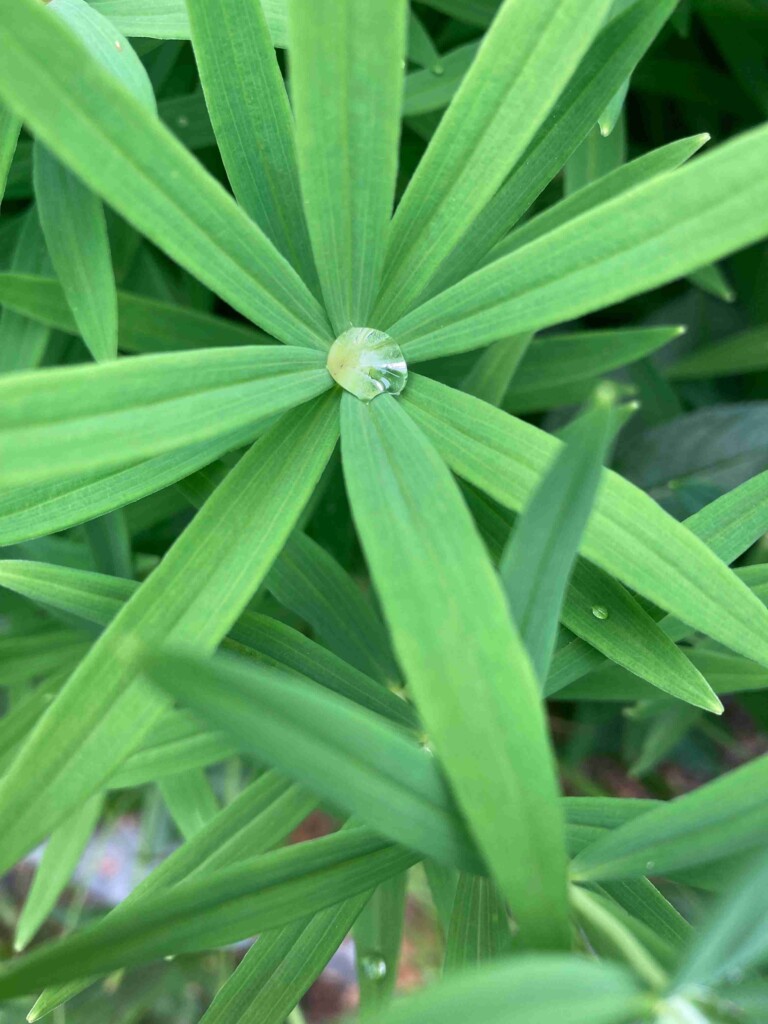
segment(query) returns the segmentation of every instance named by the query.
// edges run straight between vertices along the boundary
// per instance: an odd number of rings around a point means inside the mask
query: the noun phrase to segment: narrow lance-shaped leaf
[[[459,862],[469,870],[481,870],[482,864],[456,810],[444,779],[435,771],[433,760],[414,738],[349,701],[270,667],[256,664],[247,665],[224,657],[207,661],[160,654],[146,662],[149,675],[155,683],[232,737],[241,751],[276,766],[340,808],[405,845],[451,864]]]
[[[266,772],[245,789],[192,838],[180,846],[135,887],[131,892],[110,914],[110,918],[124,913],[134,904],[147,896],[169,888],[191,876],[228,867],[271,848],[287,835],[315,806],[310,795],[275,772]],[[41,995],[29,1015],[29,1020],[37,1020],[71,998],[90,984],[91,980],[77,981],[47,990]]]
[[[0,806],[8,824],[0,843],[0,862],[8,868],[60,822],[72,808],[97,789],[135,747],[166,705],[165,701],[139,678],[138,659],[143,647],[172,640],[212,651],[242,611],[290,533],[330,455],[337,438],[337,399],[331,394],[284,416],[243,458],[90,651],[36,727],[0,784]]]
[[[563,886],[563,834],[549,745],[535,678],[521,641],[510,620],[503,593],[453,479],[429,443],[395,399],[385,395],[366,405],[345,394],[342,401],[342,439],[345,474],[354,516],[399,659],[433,742],[476,838],[518,920],[527,942],[548,946],[568,945],[569,931]],[[512,843],[517,850],[514,860],[507,855]]]
[[[706,545],[662,510],[650,497],[612,472],[605,473],[580,549],[584,556],[628,586],[719,641],[764,664],[768,664],[768,612],[748,589]],[[478,400],[413,374],[401,400],[454,470],[508,508],[520,510],[561,447],[557,439]]]
[[[563,601],[583,531],[589,517],[602,473],[603,464],[612,440],[611,415],[615,401],[615,391],[610,384],[602,384],[595,394],[593,406],[579,422],[576,435],[561,451],[516,524],[502,556],[499,568],[511,610],[540,682],[545,681],[555,644]]]
[[[125,291],[118,291],[119,349],[124,352],[149,353],[241,345],[257,345],[270,341],[267,335],[255,328],[191,308]],[[33,320],[68,333],[77,333],[77,326],[60,285],[55,279],[32,273],[0,273],[0,302]]]
[[[584,850],[572,862],[572,877],[585,881],[668,874],[677,870],[718,860],[731,854],[760,846],[768,836],[768,757],[763,756],[618,828]]]
[[[201,769],[192,769],[175,773],[160,780],[158,784],[164,802],[175,824],[184,840],[192,838],[214,818],[218,809],[218,802],[205,772]]]
[[[405,57],[407,6],[406,0],[334,0],[318,9],[316,0],[289,0],[291,90],[296,119],[296,134],[302,192],[315,258],[330,319],[337,335],[352,326],[367,326],[381,274],[395,187],[402,92],[402,69]]]
[[[587,135],[612,95],[641,59],[674,8],[676,0],[638,0],[606,25],[580,63],[553,109],[507,178],[476,219],[458,247],[451,254],[434,280],[430,293],[435,294],[475,270],[487,254],[514,226],[565,164],[571,154]]]
[[[4,195],[8,174],[16,149],[18,137],[21,129],[21,120],[4,104],[0,102],[0,204]]]
[[[354,930],[355,955],[360,998],[361,1016],[370,1017],[376,1014],[390,1001],[396,989],[406,910],[408,874],[404,872],[387,880],[379,885],[358,917]]]
[[[768,235],[768,183],[760,171],[768,158],[768,128],[758,128],[728,142],[688,166],[661,175],[580,216],[518,250],[495,261],[401,319],[389,329],[410,359],[423,359],[476,348],[509,334],[536,330],[583,315],[674,280],[708,260],[718,259]]]
[[[239,0],[215,6],[203,0],[187,0],[194,50],[208,109],[231,186],[240,205],[255,221],[315,291],[317,279],[300,195],[292,114],[260,0]]]
[[[446,972],[461,970],[507,955],[511,952],[512,939],[506,906],[494,881],[490,879],[461,873],[455,895],[446,942],[444,968]]]
[[[643,1018],[652,1010],[654,998],[641,991],[629,974],[612,964],[592,962],[576,956],[527,955],[515,957],[471,971],[457,973],[455,977],[410,998],[396,1001],[379,1019],[380,1024],[462,1024],[469,1020],[481,1021],[485,1024],[508,1024],[511,1006],[517,1019],[528,1024],[623,1024]]]
[[[0,41],[4,56],[0,72],[0,95],[25,121],[48,148],[135,227],[236,308],[282,340],[324,350],[330,333],[322,310],[300,278],[259,229],[171,133],[96,61],[78,38],[37,0],[20,0],[7,10],[0,26]]]
[[[103,796],[98,794],[86,800],[66,822],[54,831],[43,854],[17,922],[13,948],[19,952],[28,945],[55,906],[60,895],[68,883],[95,828],[103,806]]]
[[[28,318],[11,307],[3,305],[0,315],[0,372],[26,369],[38,366],[45,353],[50,336],[49,328],[35,319]],[[37,209],[33,206],[25,214],[21,230],[16,241],[11,262],[12,271],[27,273],[50,273],[50,263],[41,228]]]
[[[124,911],[58,942],[50,943],[0,969],[0,996],[24,994],[43,984],[60,982],[148,962],[159,957],[212,949],[288,923],[360,893],[414,863],[414,855],[390,844],[360,827],[241,861],[237,865],[179,883],[172,890],[147,897]]]
[[[395,321],[417,301],[445,258],[457,246],[479,212],[491,198],[543,122],[598,31],[610,0],[542,0],[533,6],[522,0],[506,0],[486,35],[475,60],[439,126],[406,191],[393,220],[382,293],[376,305],[375,320],[385,326]]]
[[[768,858],[761,851],[745,871],[736,871],[733,883],[723,898],[710,914],[709,921],[693,941],[673,981],[673,988],[682,992],[693,986],[712,986],[723,980],[740,977],[746,970],[764,963],[768,952],[768,929],[765,924],[768,911]]]
[[[265,346],[148,356],[100,365],[53,368],[0,381],[0,453],[5,483],[44,483],[93,471],[113,469],[168,450],[232,433],[251,422],[254,435],[260,421],[324,392],[331,382],[319,354],[297,347]]]

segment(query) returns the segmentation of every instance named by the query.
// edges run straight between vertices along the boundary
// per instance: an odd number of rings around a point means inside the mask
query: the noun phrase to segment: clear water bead
[[[335,340],[328,354],[327,368],[332,377],[341,387],[366,403],[384,393],[399,395],[407,384],[408,370],[402,351],[389,335],[371,328],[355,327],[346,331]]]
[[[594,605],[591,609],[593,616],[599,620],[604,620],[608,619],[609,615],[608,609],[606,607],[598,605]]]
[[[360,965],[363,974],[369,981],[377,981],[381,980],[386,976],[387,970],[387,966],[383,957],[375,955],[368,955],[361,958]]]

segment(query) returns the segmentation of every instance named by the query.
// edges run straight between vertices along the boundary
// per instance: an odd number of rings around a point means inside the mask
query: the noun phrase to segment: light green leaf
[[[418,729],[418,724],[412,706],[369,677],[288,625],[260,614],[245,611],[233,626],[225,645],[243,655],[312,679],[321,685],[409,729]],[[33,561],[8,561],[0,561],[0,584],[46,607],[51,607],[105,627],[139,586],[135,582],[113,578],[96,573]],[[120,780],[132,771],[132,765],[139,757],[146,764],[147,757],[139,753],[128,760],[119,773]],[[284,558],[284,550],[277,560]]]
[[[508,1024],[511,1009],[522,1024],[613,1024],[626,1024],[646,1016],[652,1005],[652,998],[642,993],[628,974],[614,965],[593,962],[577,956],[525,955],[463,973],[427,991],[397,1002],[379,1018],[380,1024],[463,1024],[467,1021],[481,1021],[485,1024]]]
[[[455,249],[436,278],[430,291],[434,294],[466,276],[478,267],[492,248],[510,231],[563,166],[594,125],[608,101],[641,59],[675,6],[675,0],[640,0],[621,13],[603,29],[575,71],[551,113],[518,161],[506,180],[476,219],[459,247]]]
[[[602,474],[603,465],[613,438],[611,416],[616,396],[611,384],[603,384],[595,394],[592,406],[580,420],[575,437],[562,449],[529,501],[514,528],[500,560],[499,569],[511,610],[540,683],[546,679],[558,632],[561,610],[583,532],[590,515]]]
[[[429,68],[411,73],[406,76],[403,100],[403,117],[410,117],[438,110],[448,105],[477,53],[479,43],[470,42],[439,56],[441,70],[439,74]]]
[[[463,970],[511,953],[512,939],[506,906],[494,882],[489,879],[460,873],[446,941],[444,972]]]
[[[315,915],[261,935],[219,991],[199,1024],[282,1024],[340,946],[369,897],[369,893],[363,893],[321,911]]]
[[[291,91],[296,120],[296,136],[302,191],[313,249],[329,316],[337,335],[352,326],[367,327],[381,275],[394,196],[402,94],[402,68],[405,56],[407,13],[406,0],[335,0],[318,16],[315,0],[289,0]]]
[[[240,614],[295,525],[335,445],[338,429],[337,397],[329,395],[287,414],[251,448],[92,648],[38,724],[0,784],[0,808],[8,824],[0,840],[0,862],[7,867],[15,863],[86,797],[97,790],[128,754],[137,747],[166,702],[140,678],[137,666],[143,647],[168,641],[188,644],[201,651],[212,651]]]
[[[14,950],[21,951],[28,945],[52,910],[69,881],[96,826],[103,806],[103,795],[97,794],[87,800],[69,816],[66,822],[54,831],[45,849],[18,919],[14,939]]]
[[[223,657],[208,662],[179,655],[147,656],[146,667],[152,681],[196,712],[203,721],[213,723],[234,739],[240,750],[276,766],[337,806],[405,845],[451,864],[458,862],[470,870],[481,870],[481,862],[456,810],[445,782],[435,770],[431,756],[414,738],[353,703],[268,666],[248,665]]]
[[[366,405],[345,394],[342,401],[342,446],[345,473],[353,514],[393,639],[394,647],[426,726],[472,830],[529,943],[567,946],[569,932],[563,887],[563,835],[549,745],[535,678],[523,646],[510,620],[503,595],[470,516],[446,467],[396,399],[385,395]],[[514,860],[508,856],[511,844],[517,850]]]
[[[245,444],[253,437],[254,429],[249,422],[238,430],[195,445],[185,447],[136,464],[126,469],[105,471],[49,483],[15,488],[0,497],[0,545],[8,545],[51,534],[103,514],[158,491],[206,465],[226,452]]]
[[[443,261],[458,245],[484,206],[493,196],[544,121],[599,29],[610,0],[542,0],[534,6],[522,0],[506,0],[481,44],[478,54],[439,126],[406,191],[393,220],[382,292],[376,305],[375,320],[386,327],[412,308],[431,282]]]
[[[378,886],[359,915],[354,928],[355,955],[360,998],[360,1012],[362,1017],[372,1017],[390,1001],[396,989],[406,910],[408,874],[404,872],[385,881]]]
[[[644,875],[666,875],[679,869],[710,863],[728,855],[760,846],[768,837],[768,757],[763,756],[622,826],[582,851],[572,862],[572,878],[584,881],[636,877]]]
[[[230,183],[240,206],[249,214],[316,292],[317,280],[300,194],[292,114],[260,0],[236,0],[220,7],[203,0],[187,0],[194,49],[207,106]]]
[[[653,178],[659,174],[675,169],[684,163],[709,141],[710,136],[704,133],[679,140],[656,149],[614,170],[531,218],[495,246],[484,261],[484,264],[505,256],[562,225],[568,221]]]
[[[564,188],[566,199],[578,192],[594,184],[623,165],[626,158],[626,142],[624,126],[622,119],[619,129],[608,136],[604,136],[596,124],[569,158],[564,169]]]
[[[6,483],[44,483],[98,470],[111,470],[166,451],[233,432],[250,423],[255,427],[269,417],[326,391],[331,382],[320,355],[301,348],[265,346],[148,356],[99,365],[54,368],[0,380],[0,454]]]
[[[595,506],[584,535],[580,553],[628,586],[734,650],[764,664],[768,663],[767,611],[739,579],[697,537],[666,514],[651,498],[612,472],[605,473]],[[401,400],[454,470],[508,508],[521,509],[561,447],[560,442],[536,428],[444,386],[413,374]]]
[[[190,39],[190,28],[186,0],[91,0],[92,5],[128,36],[159,39]],[[287,0],[260,0],[275,47],[287,46]]]
[[[673,989],[682,992],[694,986],[713,986],[724,980],[740,979],[745,971],[764,964],[768,951],[768,859],[763,852],[757,855],[747,871],[735,873],[734,881],[722,900],[712,910],[707,923],[696,937],[683,960],[673,981]]]
[[[591,332],[544,335],[535,339],[526,352],[507,392],[503,405],[507,411],[517,413],[531,412],[577,401],[580,394],[587,395],[595,379],[617,368],[631,363],[658,349],[683,333],[683,327],[668,327],[607,329]],[[487,352],[505,342],[496,342]]]
[[[217,799],[203,769],[196,768],[177,772],[158,781],[158,786],[166,806],[183,839],[188,840],[200,832],[215,816],[219,808]]]
[[[476,348],[507,335],[539,329],[577,317],[672,281],[703,264],[746,246],[768,234],[768,182],[760,172],[768,157],[768,128],[760,128],[741,135],[687,166],[664,174],[617,197],[489,265],[402,318],[389,329],[409,359],[418,360]]]
[[[39,213],[48,250],[80,333],[92,356],[99,362],[116,357],[118,341],[116,285],[112,265],[104,210],[100,200],[90,191],[43,146],[38,143],[35,147],[34,163],[35,191]]]
[[[532,340],[530,333],[498,341],[482,353],[469,373],[463,381],[462,390],[495,406],[501,406],[512,380],[517,373],[520,364],[524,359]]]
[[[0,994],[3,998],[28,992],[42,984],[58,983],[151,961],[160,957],[215,948],[297,920],[364,891],[413,863],[414,855],[394,847],[361,827],[240,861],[237,865],[178,883],[170,892],[161,891],[133,903],[130,908],[59,942],[50,943],[0,969]]]
[[[125,900],[110,913],[109,920],[123,913],[141,899],[169,888],[189,877],[199,873],[207,873],[228,867],[271,848],[287,835],[314,808],[314,801],[308,794],[275,772],[266,772],[242,791],[229,806],[222,810],[200,831],[171,854],[132,890]],[[29,1020],[37,1020],[78,993],[90,983],[90,979],[50,989],[42,994],[29,1015]]]
[[[236,308],[282,340],[324,350],[330,333],[322,311],[300,278],[259,229],[160,122],[102,68],[73,33],[36,0],[20,0],[7,11],[0,28],[0,42],[5,56],[0,71],[0,94],[62,162],[147,237]]]
[[[696,287],[708,294],[712,295],[722,301],[730,303],[735,301],[736,293],[721,268],[715,264],[711,264],[693,271],[688,277],[689,281]]]
[[[118,291],[119,349],[133,353],[173,351],[195,348],[230,347],[237,345],[259,345],[270,339],[262,332],[227,319],[141,295]],[[77,327],[60,285],[54,279],[32,274],[0,273],[0,302],[31,319],[69,333],[76,333]]]

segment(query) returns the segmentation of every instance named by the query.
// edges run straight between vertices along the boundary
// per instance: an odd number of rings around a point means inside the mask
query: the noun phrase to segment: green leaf
[[[313,249],[329,316],[337,336],[351,326],[367,326],[380,280],[394,195],[402,93],[402,67],[405,56],[407,13],[406,0],[336,0],[318,17],[314,0],[289,0],[290,69],[301,185]]]
[[[396,988],[406,909],[408,874],[404,872],[381,883],[373,893],[357,919],[354,930],[355,955],[360,996],[360,1012],[362,1017],[369,1017],[375,1014],[390,1002]]]
[[[260,0],[238,0],[219,9],[204,0],[187,0],[192,42],[208,109],[229,181],[239,203],[316,292],[317,279],[299,189],[292,114]]]
[[[133,353],[172,351],[195,348],[230,347],[237,345],[257,345],[269,340],[262,332],[227,319],[141,295],[118,291],[119,349]],[[76,333],[77,327],[60,285],[54,279],[32,274],[0,273],[0,302],[33,320],[69,333]]]
[[[727,143],[687,166],[664,174],[617,197],[485,267],[398,321],[390,330],[410,361],[476,348],[507,335],[536,330],[583,315],[674,280],[701,265],[746,246],[768,234],[768,183],[760,171],[768,157],[768,128],[755,129]]]
[[[768,837],[768,757],[763,756],[618,828],[581,852],[572,862],[572,878],[583,881],[636,877],[649,874],[665,875],[680,869],[709,863],[733,853],[760,846]]]
[[[410,704],[327,650],[286,624],[257,613],[245,612],[233,626],[225,645],[241,654],[309,678],[323,686],[413,731],[419,725]],[[0,561],[0,584],[48,608],[52,607],[105,627],[139,586],[135,582],[113,578],[96,573],[33,561],[7,561]],[[120,780],[127,774],[139,754],[128,760],[119,773]],[[282,561],[286,549],[277,558]]]
[[[598,30],[609,4],[606,0],[542,0],[533,7],[522,0],[506,0],[481,44],[478,54],[439,126],[406,191],[393,220],[382,292],[376,305],[375,320],[386,327],[414,305],[430,283],[443,261],[462,241],[471,224],[502,183],[550,112]]]
[[[57,983],[151,961],[163,956],[212,949],[297,920],[364,891],[380,881],[410,866],[415,856],[389,844],[360,827],[244,860],[233,867],[209,872],[133,903],[130,908],[59,942],[50,943],[0,969],[0,993],[4,998],[25,993],[43,984]]]
[[[508,412],[523,413],[547,409],[563,404],[572,404],[582,392],[586,397],[595,380],[614,369],[631,363],[657,350],[683,333],[683,327],[666,327],[613,329],[565,334],[548,334],[535,338],[523,357],[504,399],[503,406]],[[505,342],[496,342],[488,351]]]
[[[429,70],[435,77],[444,73],[441,57],[430,35],[419,16],[412,9],[408,16],[408,45],[407,49],[409,61]]]
[[[747,871],[736,874],[735,880],[717,906],[712,909],[708,921],[693,941],[673,981],[673,990],[683,992],[696,986],[711,987],[725,980],[740,979],[746,970],[763,964],[768,954],[768,928],[765,923],[768,912],[768,860],[763,852],[758,854]]]
[[[31,735],[0,784],[0,810],[9,815],[0,843],[0,863],[9,867],[59,823],[71,809],[96,790],[139,743],[166,704],[139,676],[138,659],[144,647],[167,641],[188,644],[201,651],[212,651],[240,614],[286,540],[328,460],[338,434],[336,396],[329,395],[289,413],[255,443],[91,649]]]
[[[502,186],[485,206],[458,247],[445,263],[433,284],[432,295],[460,280],[479,266],[488,253],[514,226],[565,164],[569,157],[586,136],[615,92],[641,59],[675,6],[675,0],[639,0],[606,25],[578,66],[548,118],[531,141]]]
[[[290,538],[267,578],[266,585],[280,603],[305,619],[324,643],[340,657],[374,679],[397,684],[399,672],[393,656],[385,627],[358,585],[320,545],[304,534],[296,533]]]
[[[164,802],[183,839],[188,840],[198,833],[214,818],[219,808],[217,799],[203,770],[198,768],[178,772],[161,779],[158,784]]]
[[[44,483],[92,471],[114,469],[175,448],[229,434],[250,423],[255,430],[265,419],[326,391],[331,382],[320,356],[305,349],[266,346],[148,356],[105,364],[56,368],[0,380],[0,451],[6,483]]]
[[[592,407],[581,419],[575,437],[562,449],[526,506],[514,529],[502,555],[499,568],[511,610],[540,683],[546,679],[557,636],[561,610],[583,532],[590,515],[602,474],[603,465],[613,439],[611,416],[616,396],[614,387],[604,383],[595,393]]]
[[[190,29],[186,0],[91,0],[92,5],[128,36],[158,39],[189,39]],[[260,0],[275,47],[287,46],[287,0]]]
[[[223,454],[248,442],[255,433],[252,424],[247,423],[235,431],[195,445],[187,446],[136,464],[126,469],[102,471],[64,480],[15,488],[0,498],[0,545],[8,545],[38,537],[46,536],[123,506],[158,491],[206,465]]]
[[[410,117],[438,110],[448,105],[477,53],[479,43],[471,42],[440,55],[440,74],[429,68],[411,73],[406,76],[403,100],[403,117]]]
[[[726,338],[712,345],[703,347],[677,361],[665,372],[670,380],[683,380],[704,379],[733,376],[765,370],[768,366],[768,325],[762,324],[751,329]]]
[[[603,135],[598,126],[594,126],[583,141],[571,155],[564,168],[564,191],[567,198],[597,182],[624,164],[626,157],[626,145],[624,125],[622,120],[619,130],[607,136]]]
[[[501,406],[513,378],[517,374],[520,363],[524,360],[532,340],[532,335],[526,334],[498,341],[482,353],[470,372],[463,381],[462,390],[493,405]]]
[[[0,373],[36,367],[40,363],[45,353],[50,335],[48,327],[38,322],[36,318],[30,319],[4,304],[0,316]],[[36,208],[32,207],[24,216],[22,227],[17,239],[11,262],[12,271],[19,272],[45,273],[50,271],[50,264]]]
[[[484,262],[487,263],[505,256],[592,209],[667,171],[671,171],[682,165],[709,141],[710,136],[705,133],[685,138],[658,148],[632,161],[621,166],[527,220],[493,248]]]
[[[477,841],[529,942],[550,945],[567,944],[569,931],[563,887],[563,834],[547,733],[535,678],[524,648],[510,620],[504,597],[458,489],[430,444],[395,399],[385,395],[366,405],[345,394],[342,400],[342,448],[346,481],[355,521],[393,639],[394,647],[426,726]],[[508,855],[511,844],[517,852],[513,861]]]
[[[87,800],[69,816],[66,822],[54,831],[45,849],[17,922],[14,939],[14,950],[21,951],[28,945],[55,906],[62,892],[69,882],[98,821],[103,805],[103,795],[97,794]]]
[[[160,122],[104,70],[72,32],[36,0],[19,0],[7,13],[0,30],[4,59],[0,73],[0,94],[56,156],[133,225],[238,310],[284,341],[324,350],[330,333],[322,311],[300,278],[259,229]]]
[[[9,170],[14,156],[21,127],[21,120],[4,104],[0,103],[0,204],[4,194]]]
[[[652,499],[616,474],[605,473],[591,519],[584,533],[581,551],[584,556],[628,586],[734,650],[764,664],[768,663],[768,645],[765,638],[768,612],[737,577],[697,537],[666,514]],[[536,428],[461,393],[412,374],[402,401],[454,470],[508,508],[521,510],[560,448],[560,442]]]
[[[98,361],[109,360],[117,356],[118,339],[116,287],[110,252],[106,221],[101,201],[72,174],[42,145],[36,143],[34,161],[35,193],[47,247],[81,335],[91,354]]]
[[[485,1024],[508,1024],[511,1008],[518,1019],[526,1024],[625,1024],[647,1015],[653,1000],[639,990],[629,975],[614,965],[593,962],[577,956],[522,955],[472,971],[463,972],[427,991],[397,1002],[379,1018],[381,1024],[462,1024],[468,1020],[481,1021]]]
[[[458,816],[444,780],[435,771],[431,756],[414,738],[349,701],[268,666],[248,665],[223,656],[211,662],[179,655],[147,656],[146,667],[152,681],[196,712],[203,721],[212,722],[234,739],[240,750],[276,766],[337,806],[405,845],[451,864],[458,862],[470,870],[481,870],[480,860]]]
[[[297,786],[275,772],[266,772],[242,791],[236,798],[193,837],[180,846],[135,887],[122,903],[111,912],[108,919],[112,920],[146,897],[165,890],[198,873],[207,873],[228,867],[271,848],[287,835],[314,807],[314,800]],[[78,993],[90,983],[90,979],[51,989],[41,995],[29,1016],[29,1020],[37,1020]]]
[[[199,1024],[282,1024],[340,946],[369,897],[367,892],[327,908],[315,915],[261,935],[219,991]]]
[[[460,873],[447,936],[444,963],[444,972],[463,970],[511,953],[512,940],[506,906],[494,882],[489,879]]]
[[[736,294],[721,268],[715,264],[711,264],[693,271],[688,277],[689,281],[696,287],[706,293],[714,296],[722,301],[730,303],[735,301]]]

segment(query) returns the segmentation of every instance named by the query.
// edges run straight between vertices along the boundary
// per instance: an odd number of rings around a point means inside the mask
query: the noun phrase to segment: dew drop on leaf
[[[646,864],[646,870],[651,871],[655,866],[655,861],[651,860],[649,860]]]
[[[604,620],[608,619],[609,615],[608,609],[604,606],[600,605],[594,605],[591,610],[594,617],[600,620]]]
[[[366,978],[371,981],[379,981],[384,979],[387,973],[387,966],[383,957],[374,954],[362,956],[360,963],[361,971]]]
[[[335,381],[343,388],[363,401],[369,401],[384,393],[399,395],[407,383],[408,370],[402,351],[389,335],[371,328],[350,328],[338,337],[328,353],[327,369]]]

